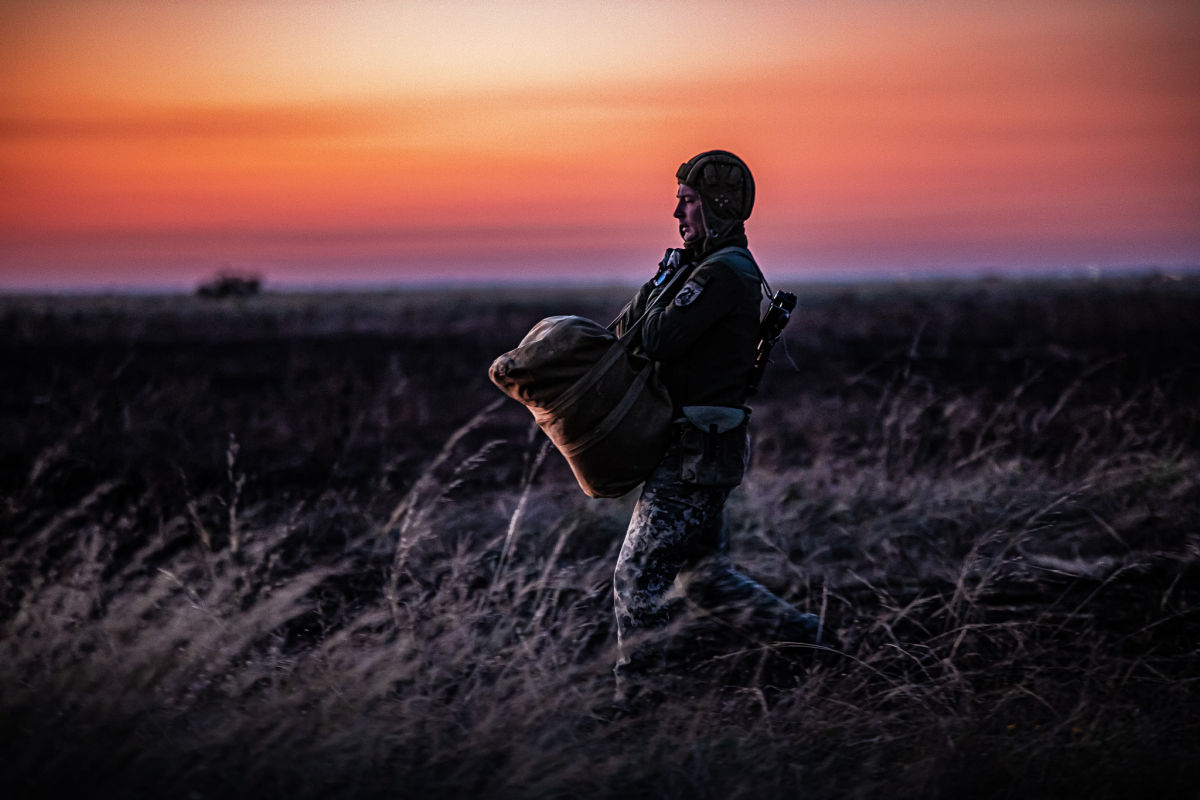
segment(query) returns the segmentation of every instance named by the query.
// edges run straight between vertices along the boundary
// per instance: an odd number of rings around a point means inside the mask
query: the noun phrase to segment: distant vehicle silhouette
[[[209,280],[205,281],[198,286],[196,292],[197,296],[209,299],[220,299],[234,297],[244,298],[256,295],[261,289],[262,280],[260,276],[250,273],[242,273],[231,271],[221,271]]]

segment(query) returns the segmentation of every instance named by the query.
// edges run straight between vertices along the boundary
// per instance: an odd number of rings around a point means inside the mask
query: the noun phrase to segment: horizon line
[[[775,271],[767,282],[774,285],[833,286],[839,285],[968,283],[995,281],[1017,283],[1026,281],[1059,280],[1103,281],[1136,278],[1157,278],[1180,281],[1200,277],[1200,263],[1149,263],[1120,265],[1080,265],[1057,267],[981,267],[945,268],[932,267],[858,268],[836,268],[801,271]],[[321,280],[277,279],[253,270],[235,270],[238,275],[257,278],[261,282],[259,294],[319,294],[492,289],[566,290],[635,288],[644,281],[615,275],[601,279],[573,274],[499,277],[461,276],[407,276],[390,279],[360,278]],[[200,287],[218,277],[218,270],[199,280],[75,283],[16,282],[11,284],[0,283],[0,296],[92,296],[115,295],[142,296],[167,295],[194,295]]]

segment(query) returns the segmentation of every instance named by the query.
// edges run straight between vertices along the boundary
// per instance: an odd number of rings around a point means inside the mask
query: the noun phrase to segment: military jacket
[[[668,281],[665,293],[653,280],[643,285],[619,319],[615,330],[619,335],[639,319],[650,305],[641,333],[641,350],[659,364],[660,375],[678,412],[682,407],[695,405],[740,406],[745,403],[747,377],[758,344],[761,294],[760,272],[747,250],[724,251],[706,261],[682,269],[691,271],[685,280]]]

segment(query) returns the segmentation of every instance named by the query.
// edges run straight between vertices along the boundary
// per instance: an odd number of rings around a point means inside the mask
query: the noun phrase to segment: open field
[[[613,719],[607,710],[614,643],[610,575],[633,499],[588,501],[555,453],[537,470],[528,414],[487,382],[486,366],[546,314],[578,313],[608,322],[629,290],[473,291],[258,297],[218,302],[186,297],[0,297],[0,784],[8,797],[254,797],[743,798],[776,797],[1195,797],[1200,775],[1200,278],[803,289],[786,341],[755,405],[752,471],[728,506],[736,560],[753,576],[842,632],[844,653],[766,650],[679,609],[678,696],[651,714]]]

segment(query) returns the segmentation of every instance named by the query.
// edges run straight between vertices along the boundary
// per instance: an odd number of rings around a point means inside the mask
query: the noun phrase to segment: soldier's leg
[[[669,621],[666,596],[682,566],[696,557],[696,543],[717,520],[729,490],[696,487],[680,482],[678,461],[668,456],[646,483],[635,507],[614,574],[614,606],[617,624],[619,657],[614,670],[620,687],[661,670],[665,656],[665,629]]]
[[[703,555],[685,565],[677,580],[687,599],[700,608],[724,621],[752,638],[769,642],[829,643],[832,636],[821,629],[819,616],[800,611],[757,582],[738,571],[728,556],[728,544],[723,521],[718,518],[717,524],[708,529],[703,545]]]

